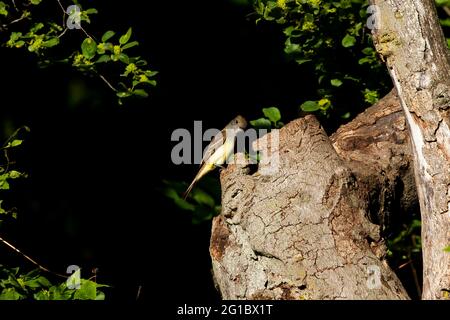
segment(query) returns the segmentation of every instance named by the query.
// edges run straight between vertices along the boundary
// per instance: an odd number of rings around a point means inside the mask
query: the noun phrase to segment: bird
[[[197,174],[183,195],[185,201],[187,197],[196,183],[205,175],[216,167],[222,167],[222,166],[234,151],[235,141],[236,135],[247,127],[247,121],[243,116],[239,115],[227,124],[224,129],[215,135],[205,150],[202,160],[200,164],[200,168]]]

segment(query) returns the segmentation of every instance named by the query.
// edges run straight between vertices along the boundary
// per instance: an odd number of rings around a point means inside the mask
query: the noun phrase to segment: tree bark
[[[291,122],[279,131],[280,144],[278,149],[270,152],[278,152],[280,159],[280,168],[274,175],[263,175],[260,169],[254,173],[246,166],[231,165],[221,173],[222,195],[222,213],[214,219],[210,249],[216,283],[224,299],[409,299],[400,281],[385,261],[385,248],[380,227],[376,222],[386,225],[386,213],[391,212],[397,202],[397,208],[407,210],[414,206],[416,198],[410,163],[409,138],[396,94],[393,92],[352,122],[338,130],[330,140],[314,117],[310,116]],[[378,207],[372,203],[382,203]]]
[[[405,119],[396,90],[394,89],[377,103],[358,116],[354,120],[338,129],[330,138],[336,151],[359,180],[370,187],[370,216],[373,221],[381,226],[384,235],[394,227],[402,224],[405,220],[405,215],[418,210],[417,194],[415,184],[409,133],[407,129]]]
[[[422,219],[423,273],[423,299],[443,299],[449,297],[450,287],[450,254],[445,252],[444,248],[450,245],[450,121],[449,117],[450,105],[450,73],[449,52],[437,16],[434,0],[406,0],[398,1],[372,0],[373,4],[377,5],[379,22],[373,33],[376,49],[385,60],[394,83],[397,89],[411,135],[415,167],[415,174]]]
[[[223,213],[214,220],[210,248],[215,278],[224,298],[253,299],[259,298],[286,299],[312,298],[317,299],[406,299],[407,295],[393,272],[384,261],[382,232],[401,211],[408,211],[416,205],[416,192],[413,181],[414,176],[422,216],[423,268],[423,299],[448,299],[450,290],[450,254],[443,251],[450,243],[450,65],[448,51],[432,0],[371,0],[377,7],[377,25],[373,32],[375,46],[388,67],[399,97],[392,93],[349,124],[339,129],[329,140],[315,119],[310,116],[293,122],[280,130],[281,143],[279,147],[281,170],[273,176],[265,176],[257,172],[253,174],[245,167],[231,166],[221,174],[223,193]],[[381,282],[375,289],[368,281],[367,271],[379,270]],[[404,114],[399,111],[399,101]],[[411,164],[414,157],[414,172]]]

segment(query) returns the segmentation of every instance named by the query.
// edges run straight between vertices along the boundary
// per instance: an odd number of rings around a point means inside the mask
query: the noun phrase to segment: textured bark
[[[332,138],[335,148],[315,118],[311,116],[291,122],[279,131],[280,143],[278,151],[280,156],[280,169],[274,174],[265,176],[258,171],[252,174],[249,167],[231,165],[221,173],[223,213],[214,219],[210,249],[216,283],[224,299],[407,299],[408,297],[399,280],[384,260],[385,249],[380,232],[380,226],[369,221],[371,216],[383,221],[378,215],[393,208],[386,199],[396,200],[405,208],[409,208],[415,204],[415,193],[410,166],[409,141],[404,119],[394,92],[348,125],[340,129]],[[368,273],[379,269],[381,282],[375,288],[369,283],[374,276]],[[370,203],[383,200],[383,205],[373,212]],[[355,172],[350,171],[349,166],[355,167]],[[401,198],[400,193],[408,196]]]
[[[374,40],[377,50],[385,60],[394,83],[399,95],[411,135],[414,157],[416,181],[422,218],[423,270],[423,299],[441,299],[449,297],[450,287],[450,254],[443,251],[450,243],[450,121],[449,117],[450,107],[450,67],[448,49],[439,22],[433,0],[409,0],[395,1],[375,0],[371,2],[378,6],[379,25],[373,32]]]
[[[415,184],[409,133],[407,129],[404,115],[396,91],[392,90],[387,96],[358,116],[350,123],[342,126],[330,138],[338,154],[352,171],[360,182],[366,184],[370,190],[370,218],[382,227],[384,231],[388,232],[390,228],[402,223],[404,219],[404,214],[418,209],[417,194]]]

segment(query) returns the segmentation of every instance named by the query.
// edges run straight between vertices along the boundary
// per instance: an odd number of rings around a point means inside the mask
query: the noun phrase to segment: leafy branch
[[[23,258],[38,268],[26,273],[20,273],[18,268],[8,268],[0,263],[0,300],[17,300],[24,299],[47,300],[101,300],[105,299],[105,294],[97,288],[108,287],[95,282],[90,279],[81,279],[80,270],[69,276],[52,271],[24,253],[0,235],[0,242],[8,248],[17,253]],[[24,140],[19,137],[23,132],[30,132],[29,128],[25,126],[15,131],[11,137],[6,141],[0,149],[3,153],[4,159],[4,163],[0,163],[0,191],[5,191],[10,190],[10,180],[26,177],[26,174],[20,172],[12,169],[14,162],[10,160],[12,150],[22,145]],[[0,200],[0,225],[3,220],[2,216],[17,218],[17,213],[15,209],[10,209],[6,210],[1,207],[3,200]],[[59,278],[64,278],[64,282],[57,284],[52,284],[47,278],[42,275],[42,271],[50,275]]]
[[[31,53],[35,54],[43,67],[57,63],[69,64],[77,70],[85,74],[98,76],[117,96],[120,105],[123,99],[131,97],[147,97],[149,88],[157,84],[155,78],[157,72],[147,68],[148,62],[139,56],[129,54],[130,49],[139,46],[138,41],[132,41],[132,28],[113,41],[116,32],[110,30],[103,33],[99,42],[94,36],[89,34],[82,25],[83,23],[90,24],[92,15],[98,14],[97,9],[93,8],[83,10],[78,1],[72,1],[80,11],[66,11],[60,0],[56,1],[58,6],[62,11],[63,16],[62,23],[58,23],[45,17],[40,17],[39,12],[34,15],[37,7],[41,5],[42,0],[29,0],[21,2],[19,7],[14,1],[9,5],[0,0],[0,34],[9,33],[9,37],[3,41],[3,45],[9,48],[21,49],[25,48]],[[67,50],[72,45],[63,43],[63,36],[72,31],[69,27],[69,19],[76,24],[73,29],[79,29],[82,33],[81,42],[78,49]],[[107,79],[106,71],[114,78],[114,82]],[[45,22],[39,21],[45,18]]]

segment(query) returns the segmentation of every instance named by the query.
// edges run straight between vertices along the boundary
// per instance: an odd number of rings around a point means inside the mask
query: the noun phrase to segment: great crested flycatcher
[[[209,172],[213,170],[215,167],[223,165],[234,151],[236,134],[247,127],[247,122],[244,117],[239,115],[231,121],[222,131],[215,135],[206,149],[200,165],[200,168],[197,174],[185,192],[183,198],[186,199],[196,182]]]

